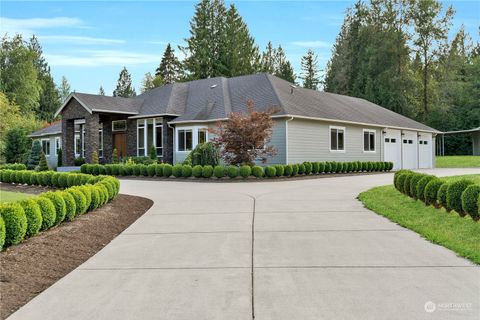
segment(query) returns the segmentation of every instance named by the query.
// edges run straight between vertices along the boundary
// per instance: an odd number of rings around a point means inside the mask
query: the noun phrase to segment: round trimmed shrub
[[[405,170],[400,170],[398,171],[394,174],[394,180],[393,178],[394,184],[394,185],[398,191],[399,189],[400,191],[399,186],[398,179],[400,175],[411,171]],[[402,185],[403,187],[403,182]]]
[[[403,172],[397,176],[397,188],[401,193],[405,193],[405,185],[406,185],[405,181],[409,173],[405,172]]]
[[[173,166],[172,171],[173,176],[177,178],[182,177],[182,171],[183,165],[181,164],[177,164]]]
[[[21,171],[16,171],[15,174],[15,183],[19,184],[23,184],[23,172]]]
[[[108,165],[104,165],[103,167],[105,171],[104,175],[105,174],[108,175],[112,175],[112,165],[110,164],[106,164]]]
[[[56,210],[54,205],[52,201],[48,198],[39,196],[32,199],[38,204],[38,205],[40,209],[42,217],[42,224],[41,229],[42,231],[48,229],[54,225],[56,220]]]
[[[25,215],[27,219],[27,225],[26,236],[29,237],[36,235],[39,231],[42,225],[42,216],[40,208],[38,204],[32,199],[26,199],[19,202],[20,206],[23,208]]]
[[[110,181],[105,180],[100,182],[96,185],[101,185],[105,186],[105,187],[107,191],[107,203],[110,199],[111,201],[116,195],[115,191],[115,187],[112,185],[111,181]]]
[[[64,191],[61,191],[60,194],[62,197],[65,203],[66,207],[66,212],[65,219],[63,220],[71,221],[75,218],[76,212],[76,205],[74,197],[68,192]]]
[[[462,217],[466,215],[462,208],[462,202],[461,198],[462,194],[468,186],[472,185],[475,182],[466,179],[462,179],[457,181],[452,182],[447,189],[446,202],[447,200],[447,207],[451,209],[456,211]]]
[[[6,231],[5,227],[5,223],[1,215],[0,213],[0,252],[5,244]]]
[[[299,168],[298,164],[292,164],[292,176],[296,176],[299,172]]]
[[[103,185],[98,184],[93,187],[97,188],[100,197],[99,198],[100,200],[99,207],[102,206],[108,202],[108,192],[107,188]]]
[[[97,165],[99,166],[99,170],[98,170],[100,175],[104,175],[107,174],[107,170],[105,166],[103,165]]]
[[[169,177],[172,175],[173,170],[173,166],[169,164],[165,164],[163,168],[163,176],[168,178]]]
[[[250,176],[252,172],[251,167],[247,165],[243,165],[240,167],[239,174],[244,178],[246,178]]]
[[[313,167],[311,162],[305,162],[304,165],[305,169],[304,173],[307,175],[311,174],[312,172],[312,167]]]
[[[19,204],[15,203],[8,203],[0,205],[0,215],[3,219],[5,226],[5,245],[7,246],[14,245],[20,243],[24,239],[27,229],[27,219],[25,213],[23,209]]]
[[[284,175],[284,166],[282,165],[275,165],[276,172],[276,176],[278,176],[279,177]]]
[[[119,165],[118,170],[120,171],[118,171],[120,176],[127,176],[127,174],[126,169],[124,165]]]
[[[352,167],[351,171],[354,172],[358,172],[358,167],[359,169],[358,162],[354,162],[352,163]]]
[[[447,191],[449,184],[450,183],[443,183],[438,190],[437,197],[437,202],[439,206],[443,206],[447,211],[451,211],[451,210],[447,205]]]
[[[319,172],[318,170],[319,174],[326,172],[325,171],[325,167],[326,169],[325,164],[325,162],[320,162],[318,163],[319,167]]]
[[[74,189],[76,189],[83,193],[84,196],[86,201],[85,204],[86,207],[85,212],[88,211],[89,208],[91,204],[92,198],[90,188],[89,186],[79,186]],[[113,194],[113,190],[111,185],[110,188],[110,189],[107,187],[108,190],[112,189],[111,190]],[[107,184],[102,181],[105,185]]]
[[[345,163],[340,162],[335,164],[337,165],[336,169],[336,173],[340,173],[344,172],[344,169]]]
[[[417,185],[420,180],[424,177],[425,177],[425,174],[419,173],[414,173],[410,181],[410,187],[409,192],[410,190],[410,195],[413,199],[417,199]]]
[[[125,176],[129,176],[134,175],[134,167],[136,166],[132,165],[127,165],[123,166],[123,168],[125,172]]]
[[[289,164],[284,166],[284,176],[292,176],[293,174],[293,166]]]
[[[411,179],[414,177],[412,176],[416,173],[411,172],[407,172],[409,173],[406,173],[406,177],[404,181],[403,191],[405,195],[411,196],[410,193]]]
[[[461,196],[462,207],[462,211],[470,216],[473,220],[478,221],[480,217],[478,204],[480,192],[480,185],[475,185],[475,184],[467,187],[463,192]]]
[[[276,168],[273,166],[269,166],[265,167],[265,174],[266,176],[272,178],[270,177],[275,177],[276,175]]]
[[[134,175],[136,176],[140,176],[142,175],[142,171],[141,166],[140,164],[136,164],[132,166],[133,172]]]
[[[75,216],[78,216],[86,212],[87,208],[86,203],[86,198],[84,194],[79,190],[70,188],[70,189],[65,190],[72,195],[75,201],[76,209]]]
[[[69,173],[67,175],[67,187],[71,187],[75,185],[75,181],[76,175],[77,174]]]
[[[220,165],[218,165],[214,167],[213,175],[217,178],[221,178],[225,176],[225,167]]]
[[[331,166],[330,162],[325,162],[324,164],[324,168],[323,172],[326,173],[330,173],[331,171]]]
[[[301,164],[297,164],[298,168],[298,172],[296,173],[300,174],[298,175],[305,174],[305,166],[302,162]]]
[[[51,180],[51,184],[52,186],[57,188],[60,187],[59,184],[59,179],[60,173],[56,172],[52,175]]]
[[[80,169],[81,173],[85,173],[86,174],[90,173],[89,170],[90,172],[89,167],[91,165],[87,164],[82,164],[80,167]]]
[[[237,177],[239,174],[239,168],[237,166],[231,165],[227,167],[227,173],[228,177],[232,178],[232,179]]]
[[[56,215],[55,224],[56,225],[60,224],[65,218],[66,214],[66,206],[65,201],[64,201],[62,196],[57,192],[48,192],[41,194],[41,197],[45,197],[51,200],[55,207],[55,211]]]
[[[138,165],[140,166],[140,171],[142,176],[149,176],[148,169],[147,165],[143,164]]]
[[[90,212],[90,210],[94,210],[99,207],[101,199],[99,189],[94,186],[88,186],[89,190],[90,188],[91,200],[90,205],[88,209]]]
[[[61,173],[58,178],[58,183],[60,188],[67,188],[68,186],[68,175],[65,173]]]
[[[429,181],[425,187],[424,194],[424,200],[427,206],[428,205],[432,205],[437,206],[437,196],[439,188],[445,183],[444,181],[440,179],[435,177]]]
[[[156,164],[155,167],[155,175],[159,177],[162,177],[163,175],[163,171],[164,165],[163,163],[161,164]]]
[[[264,176],[264,171],[262,167],[258,166],[253,166],[252,171],[253,176],[254,176],[258,178],[260,178]],[[298,167],[297,168],[298,170]]]
[[[83,184],[84,182],[84,175],[82,174],[75,174],[74,177],[75,175],[74,184],[75,186],[79,186]],[[88,181],[89,178],[87,178],[85,182]],[[87,177],[89,177],[88,175]]]
[[[319,162],[313,162],[312,165],[312,174],[318,174],[319,172],[320,167],[319,166]]]
[[[205,178],[211,178],[213,175],[214,168],[210,165],[204,165],[202,171],[202,176]]]
[[[120,171],[121,165],[117,164],[113,164],[111,168],[111,174],[116,176],[120,175]]]
[[[22,180],[23,184],[30,184],[30,181],[32,173],[31,171],[23,171],[22,174]]]
[[[155,176],[156,172],[156,164],[151,164],[147,166],[147,168],[148,176],[152,177]]]
[[[202,176],[202,171],[203,169],[201,165],[195,165],[192,169],[192,175],[196,178],[201,178]]]
[[[425,176],[419,180],[416,186],[416,198],[424,202],[425,202],[425,190],[426,186],[431,180],[435,178],[436,177],[429,175],[427,175]]]
[[[182,177],[191,177],[192,175],[192,167],[189,165],[183,165],[182,170]]]

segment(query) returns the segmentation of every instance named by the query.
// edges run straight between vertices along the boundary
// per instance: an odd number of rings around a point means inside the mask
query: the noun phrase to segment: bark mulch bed
[[[100,250],[148,210],[154,204],[150,199],[120,194],[115,200],[99,209],[85,214],[70,222],[65,222],[54,228],[26,240],[20,244],[6,249],[0,253],[0,318],[4,319],[14,312],[30,300],[81,264]],[[38,193],[34,190],[21,190],[17,187],[6,186],[2,185],[2,190]]]

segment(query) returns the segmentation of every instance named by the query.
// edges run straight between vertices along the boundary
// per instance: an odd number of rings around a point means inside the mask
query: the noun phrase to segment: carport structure
[[[465,130],[449,131],[445,132],[440,135],[440,139],[436,140],[438,141],[437,148],[437,154],[443,156],[445,155],[445,148],[444,144],[445,140],[445,136],[462,135],[471,135],[472,139],[472,155],[476,156],[480,156],[480,127],[479,127],[471,129]]]

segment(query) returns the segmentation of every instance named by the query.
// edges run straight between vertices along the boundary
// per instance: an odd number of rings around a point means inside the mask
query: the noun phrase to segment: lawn
[[[16,192],[12,192],[0,190],[0,202],[9,202],[25,199],[33,196],[35,195],[24,193]]]
[[[433,243],[439,244],[480,265],[480,222],[475,222],[469,217],[462,218],[457,214],[453,212],[449,213],[443,209],[436,209],[431,206],[427,207],[421,201],[417,201],[399,192],[392,186],[381,186],[369,190],[360,194],[359,198],[366,207],[400,225],[416,232]],[[447,180],[456,180],[462,178],[467,178],[480,183],[480,175],[468,175],[445,178]]]
[[[471,167],[480,167],[480,156],[437,156],[436,159],[436,167],[439,168],[450,168]]]

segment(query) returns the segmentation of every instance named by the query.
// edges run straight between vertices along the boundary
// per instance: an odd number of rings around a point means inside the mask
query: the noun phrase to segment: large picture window
[[[43,139],[41,140],[42,150],[45,155],[46,156],[50,156],[50,140],[48,139]]]
[[[185,127],[176,129],[176,152],[187,152],[192,150],[200,143],[204,143],[208,141],[208,128],[203,126],[194,126],[190,127]]]
[[[85,157],[85,147],[84,143],[85,139],[85,126],[84,122],[76,122],[74,128],[75,126],[75,143],[74,147],[75,157],[78,158],[80,157],[83,158]]]
[[[333,151],[345,151],[345,128],[341,127],[330,127],[330,150]]]
[[[375,152],[375,142],[376,138],[375,137],[376,133],[375,130],[365,130],[367,129],[363,130],[363,139],[364,149],[362,149],[366,152]]]
[[[192,129],[180,129],[176,132],[178,132],[178,151],[191,151],[193,146],[192,131]]]
[[[151,148],[154,147],[156,148],[157,156],[161,157],[163,153],[163,137],[162,118],[150,118],[148,119],[141,119],[137,120],[137,156],[148,156]]]

